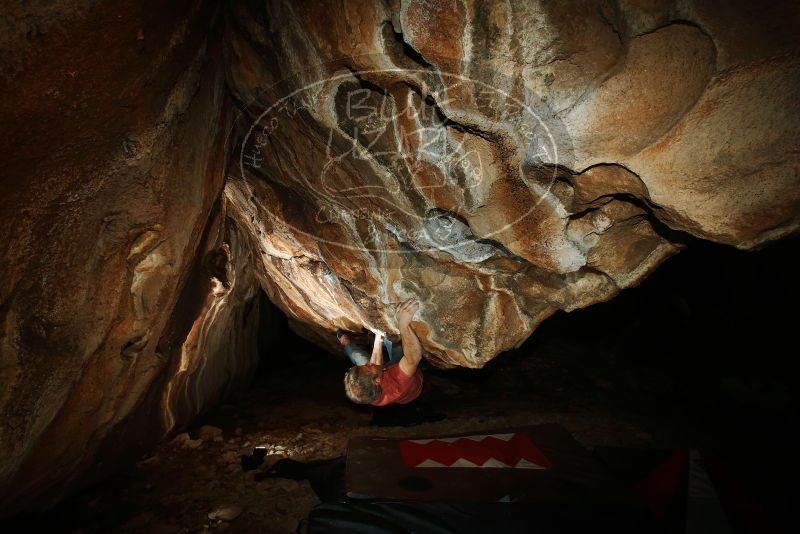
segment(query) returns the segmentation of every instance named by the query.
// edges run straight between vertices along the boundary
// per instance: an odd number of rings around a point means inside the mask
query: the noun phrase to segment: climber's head
[[[345,391],[349,399],[355,403],[364,404],[370,404],[380,399],[382,391],[380,386],[383,372],[382,366],[374,364],[366,364],[359,366],[352,366],[345,375],[344,380]]]

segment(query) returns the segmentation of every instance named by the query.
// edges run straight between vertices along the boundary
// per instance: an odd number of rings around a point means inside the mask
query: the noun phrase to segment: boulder
[[[706,0],[683,2],[547,2],[483,3],[405,0],[393,3],[348,2],[333,19],[327,2],[286,2],[230,7],[227,40],[230,87],[241,108],[236,155],[225,189],[231,215],[247,237],[259,283],[300,334],[335,352],[333,331],[370,329],[398,336],[394,315],[398,303],[413,297],[422,303],[413,324],[430,362],[443,367],[480,367],[503,351],[519,346],[547,316],[601,302],[636,284],[694,237],[750,249],[795,231],[800,223],[800,181],[795,144],[800,132],[800,78],[797,40],[790,37],[799,10],[795,2],[774,2],[767,10],[751,0],[722,11]]]
[[[5,9],[0,21],[0,131],[0,157],[4,168],[0,176],[0,275],[0,420],[0,510],[3,516],[24,509],[50,507],[69,488],[86,484],[116,469],[122,461],[134,461],[176,426],[185,426],[195,415],[241,387],[256,365],[254,328],[258,319],[258,290],[250,273],[249,253],[228,223],[221,200],[228,155],[226,140],[232,116],[227,102],[220,39],[208,31],[220,18],[215,4],[183,0],[167,10],[153,10],[134,0],[105,5],[87,1],[15,4]]]

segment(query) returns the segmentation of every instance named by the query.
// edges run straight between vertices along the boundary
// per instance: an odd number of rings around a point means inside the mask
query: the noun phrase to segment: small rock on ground
[[[234,505],[222,505],[217,507],[207,514],[210,520],[225,521],[231,521],[237,518],[242,512],[242,508]]]
[[[223,432],[220,428],[208,425],[205,425],[200,428],[199,434],[199,438],[204,441],[216,441],[223,442]]]

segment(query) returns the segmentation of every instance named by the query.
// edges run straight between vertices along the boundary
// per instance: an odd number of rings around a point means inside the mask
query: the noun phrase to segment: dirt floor
[[[425,385],[421,398],[406,411],[353,405],[344,396],[342,379],[349,362],[320,351],[279,325],[265,300],[261,367],[250,388],[159,447],[128,470],[70,498],[48,513],[17,518],[0,531],[99,532],[293,532],[318,501],[308,482],[276,478],[256,479],[281,458],[309,461],[343,456],[351,435],[414,436],[469,432],[540,423],[561,423],[583,446],[697,447],[730,453],[737,468],[748,468],[746,484],[758,501],[772,507],[776,521],[790,525],[785,531],[800,531],[794,508],[795,482],[800,471],[797,450],[800,438],[793,352],[800,289],[795,273],[800,242],[796,240],[753,256],[726,249],[695,247],[670,260],[641,286],[624,292],[611,301],[569,314],[560,314],[546,321],[520,349],[499,356],[482,370],[443,371],[424,367]],[[258,447],[266,454],[262,465],[244,472],[241,459]]]
[[[16,522],[15,531],[21,524],[53,532],[100,532],[195,533],[222,530],[233,532],[293,532],[319,501],[308,482],[277,478],[256,479],[282,457],[302,461],[334,458],[345,454],[348,439],[354,435],[417,436],[469,432],[542,423],[560,423],[588,449],[598,446],[671,447],[693,446],[716,447],[732,443],[723,417],[711,417],[707,410],[696,409],[691,399],[677,397],[679,378],[650,363],[618,362],[620,351],[584,337],[582,343],[563,334],[557,321],[554,329],[544,330],[539,339],[503,356],[482,370],[441,371],[426,366],[424,392],[417,402],[402,410],[353,405],[345,397],[341,381],[349,362],[324,353],[300,339],[290,339],[295,352],[285,361],[265,353],[265,364],[244,396],[202,417],[193,427],[164,443],[130,469],[64,502],[48,514]],[[263,465],[244,472],[241,456],[250,456],[258,446],[265,454]],[[580,326],[569,320],[561,328]],[[736,427],[739,421],[734,418],[729,426]]]
[[[293,532],[318,501],[308,482],[275,478],[255,479],[281,457],[304,461],[333,458],[345,454],[348,438],[357,435],[398,436],[457,433],[550,422],[562,423],[586,448],[600,445],[667,446],[682,444],[686,441],[667,420],[654,418],[642,404],[631,403],[626,413],[619,413],[618,404],[624,400],[608,377],[593,376],[590,367],[579,361],[571,362],[563,346],[540,347],[540,355],[511,354],[483,371],[441,371],[429,368],[425,369],[425,388],[417,408],[398,411],[353,405],[344,396],[341,377],[348,366],[344,358],[338,360],[298,340],[297,352],[287,361],[262,370],[251,389],[237,402],[224,405],[138,462],[135,467],[92,489],[72,498],[41,520],[44,526],[70,532],[203,532],[222,529],[234,532]],[[243,471],[241,455],[250,455],[257,446],[266,448],[265,462],[255,470]]]

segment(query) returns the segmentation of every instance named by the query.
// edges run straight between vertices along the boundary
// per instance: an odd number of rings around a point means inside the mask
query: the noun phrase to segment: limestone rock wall
[[[248,378],[256,361],[254,329],[258,311],[249,260],[220,203],[228,157],[227,143],[231,114],[226,98],[220,39],[210,30],[220,24],[217,6],[209,2],[85,2],[7,3],[0,18],[2,27],[0,123],[0,204],[0,274],[0,510],[3,516],[23,508],[49,506],[73,484],[114,469],[120,459],[142,453],[175,424],[183,424]]]
[[[395,334],[395,304],[412,297],[424,303],[415,323],[430,361],[440,366],[480,366],[500,352],[520,344],[549,315],[604,300],[638,282],[693,235],[748,249],[795,230],[800,220],[797,145],[800,122],[796,3],[720,2],[507,2],[397,0],[382,2],[271,2],[257,7],[231,6],[226,32],[229,84],[243,112],[238,118],[239,143],[226,194],[257,258],[259,280],[275,303],[294,319],[297,330],[327,347],[333,330],[369,328]]]

